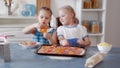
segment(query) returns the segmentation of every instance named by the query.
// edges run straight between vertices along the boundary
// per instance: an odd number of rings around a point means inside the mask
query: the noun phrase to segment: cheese
[[[98,46],[109,46],[112,45],[106,42],[101,42],[103,43],[99,43]]]

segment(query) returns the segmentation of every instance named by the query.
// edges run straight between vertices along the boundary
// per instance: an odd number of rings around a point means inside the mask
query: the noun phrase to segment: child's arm
[[[84,44],[85,46],[89,46],[91,43],[90,38],[89,37],[85,37],[84,40]]]
[[[80,45],[88,46],[92,43],[91,42],[89,37],[85,37],[84,39],[79,39],[78,42]]]
[[[58,39],[61,45],[65,46],[69,46],[69,42],[62,36],[59,36]]]
[[[56,44],[57,42],[57,35],[56,30],[52,35],[47,32],[44,33],[44,37],[50,41],[52,45],[53,44]]]
[[[52,44],[57,44],[57,32],[55,31],[52,36]]]
[[[36,23],[31,25],[30,25],[26,27],[22,30],[23,33],[28,34],[32,33],[36,30],[35,29],[38,25],[38,23]]]

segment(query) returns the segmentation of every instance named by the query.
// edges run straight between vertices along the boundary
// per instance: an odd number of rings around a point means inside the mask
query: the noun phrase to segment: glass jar
[[[95,33],[93,34],[98,33],[100,32],[99,22],[97,21],[93,21],[92,24],[92,33]]]
[[[92,4],[92,8],[96,9],[100,7],[99,1],[97,0],[91,0]]]
[[[82,25],[86,27],[88,33],[89,31],[90,33],[90,28],[89,21],[85,20],[87,21],[83,21],[82,24]]]
[[[88,9],[92,7],[92,3],[91,0],[85,0],[84,3],[84,4],[83,8]]]

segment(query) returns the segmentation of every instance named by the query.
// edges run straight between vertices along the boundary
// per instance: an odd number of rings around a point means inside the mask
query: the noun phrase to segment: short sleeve
[[[52,35],[56,30],[54,28],[50,28],[46,31],[48,32]]]
[[[63,32],[64,34],[62,26],[61,26],[57,28],[57,36],[63,36]]]
[[[83,38],[88,36],[88,34],[86,29],[83,25],[82,28],[82,36]]]

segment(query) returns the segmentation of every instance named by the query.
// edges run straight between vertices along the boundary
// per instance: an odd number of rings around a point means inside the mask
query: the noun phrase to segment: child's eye
[[[44,16],[39,17],[42,19],[43,17]]]
[[[62,17],[66,16],[64,15],[60,16]]]
[[[63,16],[65,15],[61,15],[61,16],[58,17],[60,18],[65,17]]]

